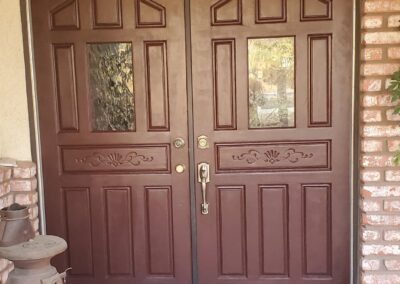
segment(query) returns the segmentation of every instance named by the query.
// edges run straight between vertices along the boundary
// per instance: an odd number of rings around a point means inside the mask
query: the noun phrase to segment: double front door
[[[350,152],[352,77],[352,2],[347,0],[34,0],[32,4],[33,31],[44,179],[47,233],[62,236],[68,241],[69,250],[55,261],[59,269],[73,267],[67,281],[71,284],[144,284],[235,283],[252,284],[349,283],[350,235]]]

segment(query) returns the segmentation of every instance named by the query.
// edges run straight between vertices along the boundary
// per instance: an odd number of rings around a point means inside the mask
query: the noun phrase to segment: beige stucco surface
[[[10,157],[22,160],[31,160],[30,140],[27,101],[25,75],[25,69],[23,51],[22,31],[19,2],[18,0],[0,0],[0,10],[1,14],[0,21],[0,33],[1,37],[0,44],[0,157]]]

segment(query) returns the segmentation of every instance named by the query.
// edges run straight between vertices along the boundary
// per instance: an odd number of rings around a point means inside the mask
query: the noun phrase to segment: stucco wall
[[[31,160],[30,140],[25,76],[25,69],[23,51],[22,31],[19,0],[0,0],[0,9],[1,13],[0,22],[0,33],[1,37],[0,46],[0,157],[10,157],[22,160]]]

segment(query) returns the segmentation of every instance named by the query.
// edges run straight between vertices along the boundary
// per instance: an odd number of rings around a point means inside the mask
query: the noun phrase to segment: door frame
[[[361,0],[352,0],[353,4],[353,39],[352,50],[353,54],[352,67],[352,108],[351,134],[350,177],[349,183],[350,191],[350,213],[351,211],[350,221],[350,284],[358,284],[360,280],[360,270],[359,266],[360,260],[359,239],[360,233],[359,209],[360,183],[359,178],[360,172],[359,157],[361,156],[360,149],[360,144],[361,138],[359,134],[359,126],[360,120],[359,113],[361,109],[359,96],[360,86],[361,19]],[[40,234],[46,234],[46,213],[44,209],[44,200],[45,198],[43,184],[42,159],[39,121],[38,100],[36,86],[35,62],[34,57],[32,29],[31,4],[31,0],[19,0],[21,17],[24,55],[26,88],[31,145],[32,159],[37,164],[37,174],[39,199],[38,204],[39,208]],[[189,149],[194,149],[195,144],[195,140],[193,128],[193,99],[192,76],[192,64],[190,16],[190,0],[184,0],[185,18],[185,32],[187,89],[188,111],[188,141]],[[192,274],[193,284],[197,284],[197,248],[196,205],[195,195],[196,181],[196,176],[194,155],[194,151],[189,151],[189,174],[190,180],[189,184],[190,192],[192,243]]]

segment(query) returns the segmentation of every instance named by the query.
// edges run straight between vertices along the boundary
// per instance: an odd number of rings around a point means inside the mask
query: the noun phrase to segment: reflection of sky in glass
[[[102,43],[100,44],[89,44],[88,47],[90,95],[91,99],[92,107],[91,111],[92,115],[92,128],[96,131],[135,131],[134,97],[132,51],[132,43]]]
[[[248,46],[249,89],[249,128],[267,128],[294,127],[295,123],[295,97],[294,84],[295,72],[294,68],[295,64],[295,44],[294,37],[281,37],[277,38],[270,38],[248,39]]]

